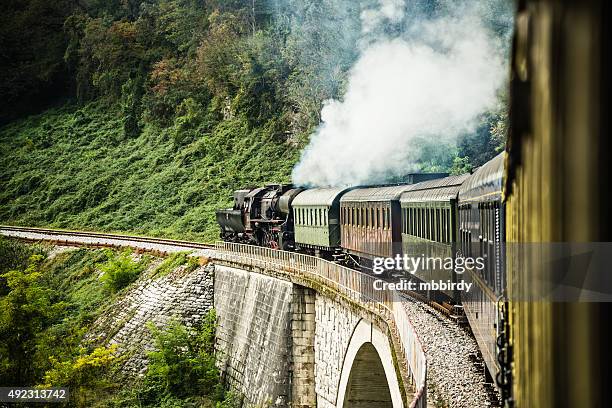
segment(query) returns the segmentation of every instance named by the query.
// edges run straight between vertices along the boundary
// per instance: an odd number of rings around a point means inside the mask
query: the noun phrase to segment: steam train
[[[456,245],[465,252],[480,251],[488,254],[486,273],[465,275],[476,281],[478,290],[461,299],[490,371],[498,371],[497,378],[505,407],[532,408],[611,406],[606,372],[611,365],[608,329],[612,303],[531,301],[516,296],[530,287],[548,279],[556,272],[553,265],[543,263],[534,254],[521,257],[505,255],[501,243],[612,242],[610,201],[612,189],[604,188],[612,178],[609,102],[610,68],[606,29],[610,14],[610,3],[603,0],[518,0],[512,54],[510,92],[510,119],[506,152],[463,180],[442,179],[413,185],[388,188],[319,192],[307,190],[294,194],[292,209],[276,207],[264,222],[254,221],[262,214],[256,209],[248,218],[242,217],[243,203],[238,201],[231,210],[218,213],[224,239],[275,245],[285,249],[314,250],[325,256],[339,252],[366,259],[372,255],[415,248],[414,243],[426,242],[431,251],[446,251]],[[264,226],[268,232],[258,234],[256,226]],[[273,186],[279,195],[285,194],[280,186]]]
[[[233,208],[216,211],[216,215],[223,240],[307,253],[350,265],[372,274],[374,258],[394,258],[405,254],[412,257],[447,259],[459,252],[463,257],[484,258],[485,267],[480,270],[470,270],[460,279],[473,283],[472,288],[466,295],[454,290],[427,294],[430,298],[457,304],[461,303],[481,349],[486,366],[494,377],[500,370],[496,350],[499,322],[497,300],[502,296],[505,282],[501,243],[504,238],[502,193],[503,155],[500,154],[471,174],[443,177],[447,174],[416,174],[411,177],[414,183],[371,187],[301,189],[288,185],[271,185],[260,188],[235,191]],[[454,271],[435,265],[418,268],[412,276],[424,282],[432,281],[455,282],[460,278]]]

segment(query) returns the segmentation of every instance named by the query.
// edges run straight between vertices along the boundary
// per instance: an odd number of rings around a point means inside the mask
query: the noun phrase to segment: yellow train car
[[[607,40],[605,28],[609,14],[609,1],[578,1],[526,0],[518,3],[512,65],[510,127],[506,151],[505,196],[506,207],[507,269],[506,335],[502,339],[502,358],[507,364],[505,381],[511,391],[505,406],[532,408],[559,407],[610,407],[604,370],[609,363],[607,351],[611,344],[605,334],[610,303],[560,301],[525,297],[525,293],[544,293],[555,272],[554,267],[540,261],[535,251],[513,251],[512,246],[561,242],[610,242],[610,224],[611,138],[607,108],[610,65],[604,45]]]

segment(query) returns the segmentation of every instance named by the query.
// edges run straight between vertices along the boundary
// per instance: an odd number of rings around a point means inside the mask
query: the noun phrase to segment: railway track
[[[143,237],[117,234],[53,229],[28,227],[0,226],[0,234],[2,235],[27,241],[44,241],[62,245],[100,247],[129,247],[133,249],[163,253],[176,252],[188,250],[209,250],[214,249],[213,245],[195,242],[162,238]]]

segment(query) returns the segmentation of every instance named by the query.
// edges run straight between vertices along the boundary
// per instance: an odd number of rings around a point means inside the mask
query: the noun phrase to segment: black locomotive
[[[251,244],[286,250],[291,250],[295,248],[294,237],[294,231],[293,214],[291,210],[291,204],[295,196],[300,193],[303,189],[284,184],[278,184],[257,188],[234,191],[234,203],[233,208],[218,210],[216,214],[217,221],[221,229],[221,238],[225,241]]]

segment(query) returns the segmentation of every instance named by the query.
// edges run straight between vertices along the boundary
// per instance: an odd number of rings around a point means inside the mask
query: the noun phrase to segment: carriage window
[[[441,242],[443,242],[442,235],[442,230],[444,226],[441,215],[441,209],[437,208],[436,211],[436,241]]]
[[[387,229],[390,229],[391,227],[391,221],[390,216],[391,218],[391,212],[390,214],[391,209],[390,208],[386,208],[386,212],[385,223]]]
[[[437,228],[438,230],[437,223],[437,211],[434,207],[431,210],[431,240],[433,241],[437,241]]]
[[[412,208],[407,208],[407,232],[408,234],[412,234],[412,222],[413,218],[412,215]]]
[[[434,231],[433,224],[433,209],[429,208],[427,210],[428,222],[427,226],[428,230],[427,232],[429,241],[430,240],[433,240],[433,229]]]
[[[387,208],[383,208],[383,229],[387,229],[389,228],[388,217],[389,209]]]
[[[372,225],[373,223],[373,228],[378,228],[379,224],[378,213],[379,215],[379,209],[377,206],[376,208],[372,210],[372,216],[373,220]]]
[[[426,238],[426,218],[425,209],[421,208],[419,209],[420,213],[420,237],[425,238]]]
[[[446,242],[451,242],[451,220],[450,211],[448,208],[445,212],[446,216],[446,222],[445,220],[446,226]]]
[[[440,219],[441,217],[440,226],[440,231],[441,235],[440,240],[442,242],[447,242],[446,237],[447,233],[446,214],[446,209],[442,208],[444,209],[440,209]]]
[[[439,238],[439,242],[445,242],[445,235],[446,230],[445,217],[445,209],[439,209],[438,212],[438,222],[439,228],[438,226],[439,235],[438,240]]]
[[[424,225],[423,232],[423,238],[428,239],[429,235],[429,209],[425,208],[423,210]]]

